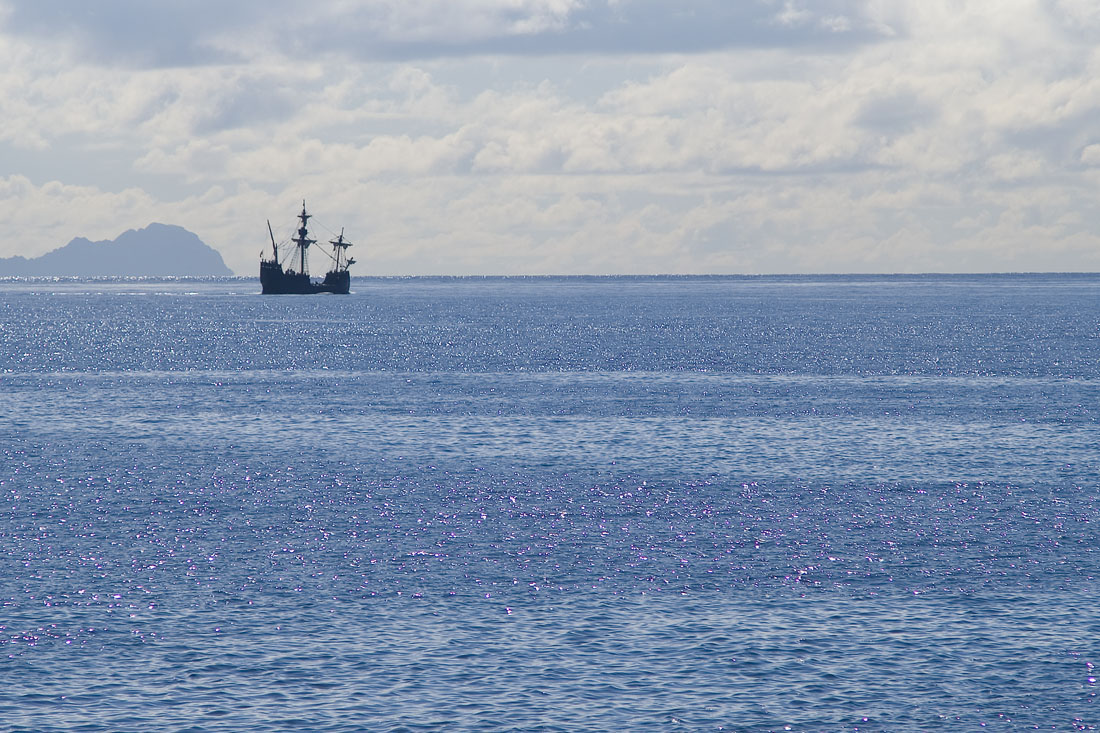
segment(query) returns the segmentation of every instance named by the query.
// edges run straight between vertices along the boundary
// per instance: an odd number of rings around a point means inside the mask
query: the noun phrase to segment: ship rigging
[[[308,254],[310,246],[318,242],[310,237],[307,224],[312,215],[308,213],[303,200],[296,236],[288,240],[294,245],[280,257],[280,248],[275,238],[270,222],[267,222],[272,248],[272,259],[267,259],[261,251],[260,274],[262,294],[304,294],[325,293],[348,294],[350,290],[350,267],[356,260],[348,256],[347,249],[353,244],[344,238],[343,228],[337,237],[329,242],[333,252],[322,251],[332,262],[332,267],[321,281],[310,280]]]

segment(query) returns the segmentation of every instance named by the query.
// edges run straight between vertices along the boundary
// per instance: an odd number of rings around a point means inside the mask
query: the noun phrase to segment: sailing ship
[[[307,225],[312,215],[308,213],[304,202],[298,218],[300,222],[296,236],[289,241],[295,246],[280,260],[279,251],[269,220],[267,223],[272,246],[272,258],[267,260],[261,252],[260,277],[263,294],[304,294],[325,293],[348,294],[350,289],[350,275],[349,268],[356,260],[347,256],[347,248],[353,245],[345,239],[342,228],[339,236],[329,242],[333,250],[332,254],[324,252],[332,261],[333,265],[322,281],[315,281],[310,278],[308,263],[308,248],[317,241],[310,238]]]

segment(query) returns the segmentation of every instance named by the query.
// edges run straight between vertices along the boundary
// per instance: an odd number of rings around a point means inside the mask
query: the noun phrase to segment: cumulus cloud
[[[991,3],[760,0],[752,2],[625,0],[319,0],[305,20],[289,14],[289,0],[243,1],[215,13],[210,4],[108,0],[92,5],[43,0],[7,5],[0,29],[0,183],[5,187],[0,212],[26,236],[1,254],[39,254],[78,235],[99,239],[157,220],[186,225],[219,249],[237,272],[252,273],[265,236],[263,219],[291,218],[302,198],[310,199],[318,225],[347,226],[364,273],[407,273],[931,271],[1007,269],[1095,269],[1100,266],[1100,221],[1091,204],[1099,164],[1100,56],[1093,51],[1090,5],[1069,0],[1007,0]]]
[[[317,0],[306,7],[291,0],[165,0],[153,3],[142,0],[99,0],[91,4],[69,0],[37,0],[33,3],[8,0],[2,26],[8,34],[73,44],[78,54],[97,62],[127,66],[158,67],[216,64],[281,54],[312,58],[332,54],[376,60],[491,54],[527,55],[585,53],[613,54],[632,53],[696,52],[726,48],[865,43],[884,34],[881,20],[859,0],[745,0],[690,0],[673,4],[660,0]]]

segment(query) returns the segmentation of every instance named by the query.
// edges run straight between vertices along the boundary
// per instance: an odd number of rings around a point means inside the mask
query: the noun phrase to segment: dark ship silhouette
[[[268,261],[261,252],[260,277],[263,294],[306,294],[325,293],[348,294],[350,289],[350,275],[349,268],[356,260],[347,256],[347,249],[352,244],[344,239],[343,229],[337,238],[328,242],[333,248],[333,254],[324,253],[333,261],[332,269],[327,272],[323,280],[319,282],[311,280],[309,273],[307,249],[317,241],[308,237],[307,221],[313,216],[306,212],[305,201],[298,217],[300,223],[296,237],[289,240],[295,245],[289,257],[284,256],[288,266],[285,270],[279,255],[279,250],[269,220],[268,227],[273,249],[273,257]]]

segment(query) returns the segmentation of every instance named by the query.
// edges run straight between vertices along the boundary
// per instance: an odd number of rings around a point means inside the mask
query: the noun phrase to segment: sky
[[[154,221],[185,226],[219,251],[237,274],[256,275],[270,220],[279,240],[289,237],[304,198],[320,240],[345,230],[357,259],[354,275],[692,274],[1100,271],[1100,5],[1093,0],[325,0],[0,0],[0,214],[7,225],[0,256],[38,256],[78,236],[105,240]]]

